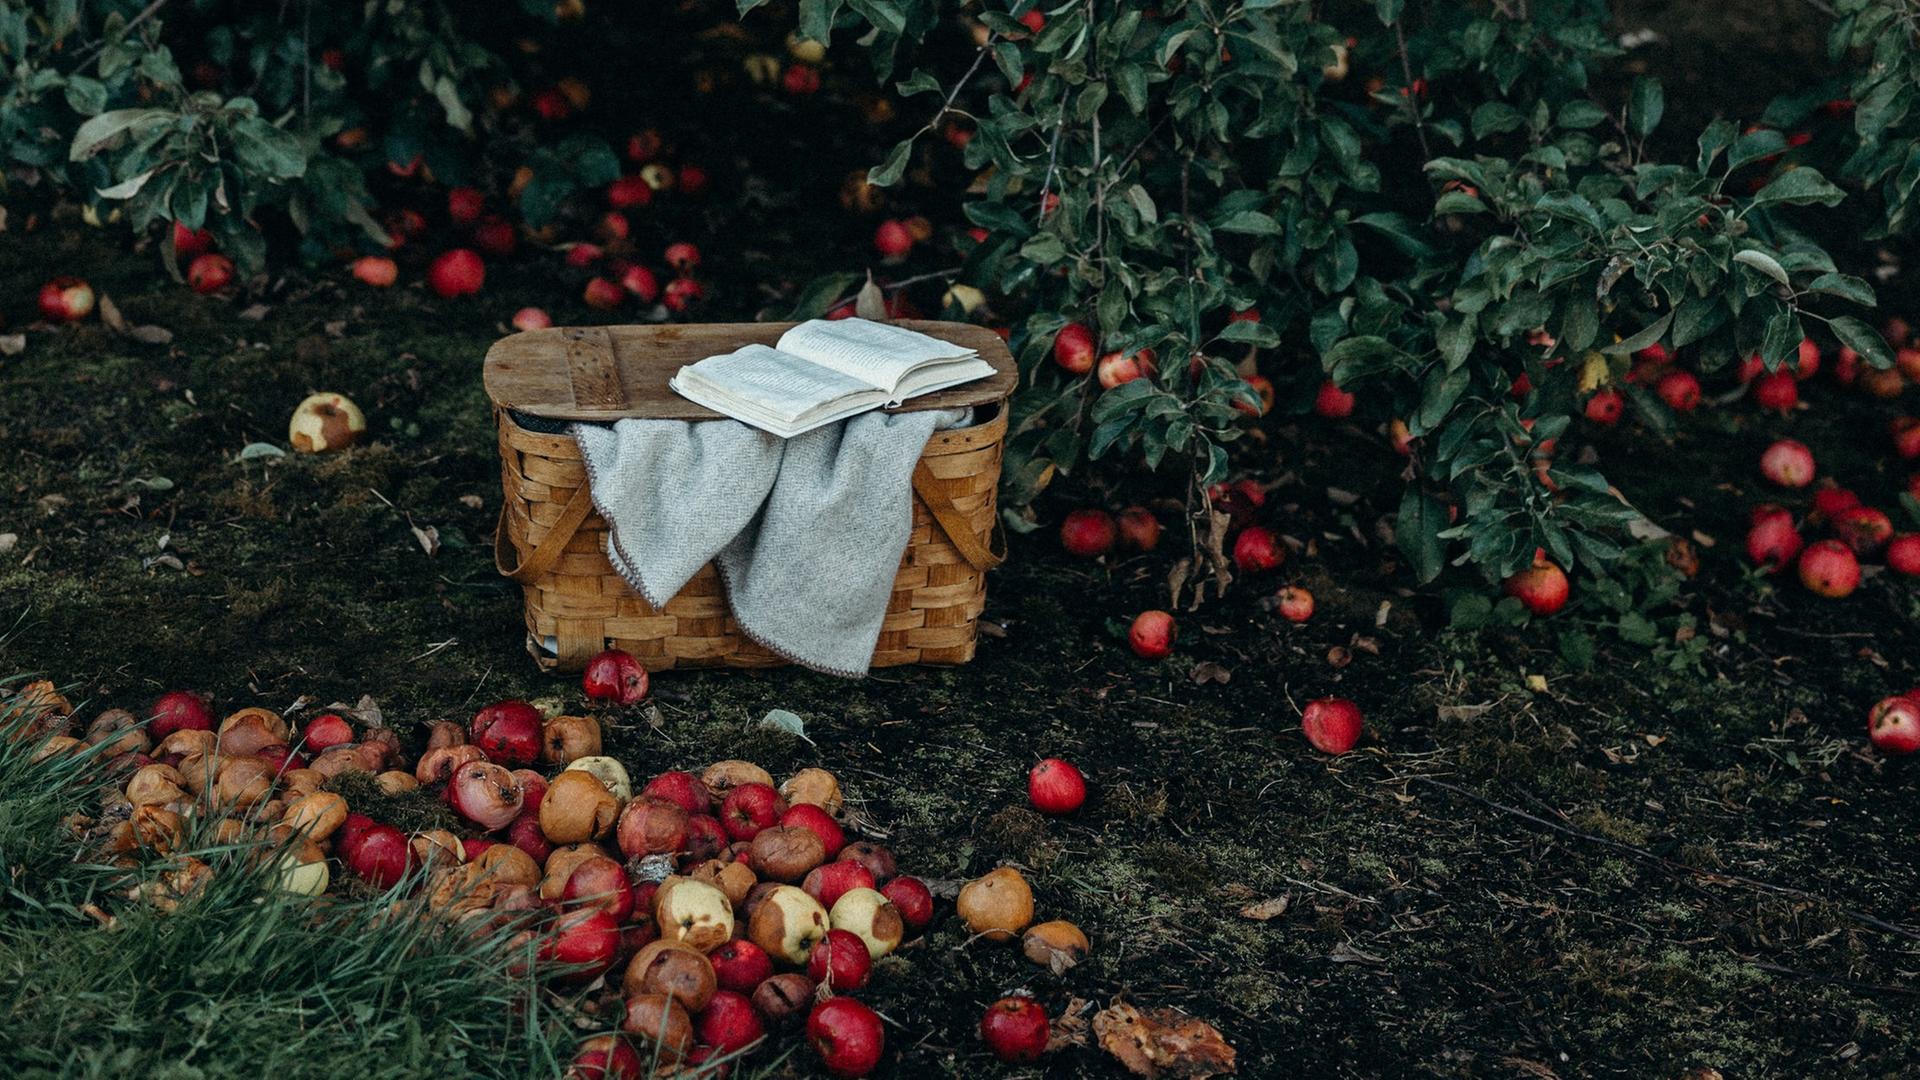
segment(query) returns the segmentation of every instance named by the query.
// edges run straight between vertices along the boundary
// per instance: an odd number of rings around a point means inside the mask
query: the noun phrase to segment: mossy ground
[[[640,772],[744,755],[780,772],[811,763],[834,769],[912,869],[931,878],[960,878],[1012,859],[1032,869],[1044,914],[1077,920],[1097,942],[1093,959],[1059,979],[948,924],[890,962],[871,999],[896,1023],[897,1076],[998,1075],[971,1033],[980,1005],[1008,990],[1179,1006],[1216,1023],[1241,1051],[1242,1073],[1661,1076],[1703,1064],[1733,1075],[1896,1074],[1920,1068],[1908,1015],[1920,946],[1861,918],[1920,923],[1914,769],[1862,752],[1862,715],[1873,698],[1916,682],[1912,588],[1880,577],[1844,604],[1758,588],[1734,556],[1756,448],[1783,427],[1806,439],[1871,501],[1886,502],[1901,481],[1878,460],[1879,407],[1817,388],[1812,412],[1783,424],[1731,417],[1692,425],[1673,444],[1625,432],[1598,443],[1609,472],[1655,517],[1720,539],[1683,603],[1730,630],[1689,667],[1671,650],[1604,644],[1591,672],[1565,670],[1544,631],[1436,634],[1444,619],[1434,598],[1406,591],[1371,523],[1394,504],[1395,461],[1367,432],[1280,423],[1260,450],[1297,475],[1274,495],[1282,528],[1316,547],[1286,573],[1316,587],[1322,616],[1291,629],[1260,610],[1258,585],[1183,617],[1180,652],[1156,666],[1132,658],[1112,626],[1156,598],[1162,562],[1068,563],[1042,538],[1023,539],[993,581],[980,659],[961,670],[893,669],[856,683],[792,672],[664,674],[657,718],[619,717],[611,742]],[[408,288],[387,296],[300,280],[269,294],[264,319],[155,281],[147,265],[77,230],[52,230],[14,244],[0,279],[18,297],[54,266],[86,274],[135,322],[169,326],[171,347],[136,345],[94,324],[30,336],[26,353],[0,362],[0,529],[20,536],[0,566],[0,607],[21,617],[0,666],[49,672],[95,703],[135,705],[175,685],[211,691],[223,708],[374,697],[403,731],[504,696],[573,695],[524,656],[516,594],[494,575],[486,544],[501,495],[478,364],[505,301],[445,305]],[[280,441],[290,405],[312,389],[346,390],[366,407],[378,437],[336,457],[237,461],[247,443]],[[1054,752],[1079,760],[1095,778],[1095,798],[1075,819],[1049,822],[1024,810],[1024,767]],[[1304,747],[1293,705],[1330,692],[1355,697],[1370,718],[1364,749],[1333,761]],[[1046,1076],[1111,1075],[1112,1065],[1090,1050],[1055,1056]],[[755,726],[775,706],[805,717],[809,742]],[[1289,910],[1266,923],[1240,917],[1247,904],[1285,895]],[[428,557],[408,528],[435,526],[443,547]],[[1189,677],[1202,660],[1232,673],[1224,684]],[[1335,669],[1327,652],[1374,643]],[[1325,493],[1335,480],[1360,499],[1342,506]]]

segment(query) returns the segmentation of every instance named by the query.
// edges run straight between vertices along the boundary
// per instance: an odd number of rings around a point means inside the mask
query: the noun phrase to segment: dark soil
[[[1179,1007],[1216,1024],[1239,1050],[1242,1075],[1672,1076],[1702,1066],[1733,1076],[1914,1075],[1920,1062],[1912,1021],[1920,960],[1920,772],[1865,749],[1864,712],[1878,697],[1920,683],[1920,593],[1882,574],[1841,603],[1746,574],[1738,552],[1760,447],[1784,432],[1809,442],[1830,473],[1890,510],[1905,481],[1881,433],[1895,406],[1844,395],[1820,379],[1804,412],[1780,422],[1732,403],[1668,439],[1629,429],[1596,440],[1600,464],[1634,502],[1675,533],[1701,532],[1705,568],[1658,617],[1656,645],[1625,643],[1615,613],[1583,584],[1569,613],[1532,628],[1451,633],[1441,592],[1414,593],[1375,525],[1398,504],[1400,460],[1365,426],[1275,421],[1240,466],[1277,486],[1266,516],[1307,549],[1277,574],[1181,618],[1180,651],[1159,665],[1134,659],[1119,632],[1134,611],[1163,604],[1168,555],[1099,564],[1066,560],[1045,532],[1022,538],[993,580],[979,659],[960,670],[890,669],[858,683],[792,672],[662,674],[656,712],[618,717],[612,746],[640,773],[746,756],[779,774],[812,763],[834,770],[915,873],[959,879],[1011,860],[1030,870],[1044,915],[1074,919],[1094,938],[1093,958],[1061,978],[1038,971],[1011,948],[968,941],[952,919],[887,963],[868,999],[891,1020],[892,1077],[1013,1075],[986,1056],[973,1029],[982,1006],[1008,990],[1029,989],[1057,1011],[1074,998]],[[20,623],[0,647],[0,669],[45,671],[97,707],[138,705],[175,686],[209,691],[222,709],[375,698],[403,731],[505,697],[578,696],[574,684],[541,676],[524,652],[518,593],[495,576],[487,546],[502,496],[479,363],[507,311],[542,302],[564,323],[591,317],[536,268],[496,270],[483,302],[441,303],[414,286],[387,295],[301,275],[272,283],[259,302],[199,299],[156,276],[152,254],[133,255],[76,226],[3,237],[0,294],[11,322],[50,273],[84,274],[134,322],[172,329],[171,346],[139,345],[98,325],[31,334],[24,355],[0,359],[0,529],[20,538],[0,559],[0,612]],[[345,391],[368,411],[377,438],[340,456],[238,460],[251,442],[284,443],[286,414],[310,390]],[[1073,819],[1043,820],[1025,809],[1024,770],[1049,753],[1076,759],[1094,779],[1094,799]],[[1356,698],[1369,718],[1361,750],[1332,760],[1305,747],[1295,706],[1328,693]],[[1322,612],[1304,628],[1280,623],[1259,602],[1283,579],[1312,587]],[[1086,1048],[1019,1075],[1114,1076],[1113,1062]],[[763,297],[720,289],[709,319],[750,317]],[[1563,631],[1589,634],[1599,650],[1582,669],[1561,659]],[[802,715],[806,741],[756,726],[772,707]],[[1241,916],[1248,905],[1284,896],[1288,909],[1266,922]],[[425,554],[409,525],[436,528],[441,550]],[[1488,591],[1463,571],[1451,590]]]

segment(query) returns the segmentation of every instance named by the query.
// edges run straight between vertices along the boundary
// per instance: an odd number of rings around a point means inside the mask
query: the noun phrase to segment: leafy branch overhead
[[[1564,566],[1617,560],[1635,513],[1594,467],[1555,459],[1554,448],[1590,395],[1619,390],[1657,431],[1672,426],[1666,406],[1626,378],[1636,351],[1686,349],[1708,373],[1756,354],[1770,371],[1791,360],[1807,336],[1888,365],[1887,346],[1863,319],[1875,296],[1864,279],[1841,271],[1806,231],[1847,194],[1772,127],[1714,122],[1680,161],[1658,159],[1665,98],[1657,78],[1636,76],[1603,95],[1592,76],[1622,55],[1604,5],[1566,0],[1528,5],[1376,4],[1373,16],[1337,26],[1309,4],[1168,2],[1155,9],[1099,0],[976,12],[975,49],[965,63],[910,71],[896,87],[927,119],[868,172],[872,184],[905,184],[942,148],[935,134],[963,130],[961,162],[975,173],[966,215],[984,234],[960,274],[1028,312],[1012,341],[1029,376],[1008,464],[1016,506],[1093,459],[1154,472],[1188,472],[1195,496],[1233,471],[1232,447],[1275,395],[1301,412],[1325,379],[1403,429],[1416,464],[1395,535],[1417,578],[1431,581],[1451,559],[1502,578],[1544,550]],[[882,77],[945,22],[934,0],[864,3],[813,0],[800,6],[803,36],[873,43]],[[1070,323],[1091,328],[1100,353],[1142,358],[1132,382],[1059,369],[1054,338]]]

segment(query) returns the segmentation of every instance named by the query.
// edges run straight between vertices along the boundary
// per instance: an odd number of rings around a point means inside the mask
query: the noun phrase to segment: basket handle
[[[511,544],[507,535],[508,506],[503,504],[496,527],[494,546],[496,568],[500,574],[524,586],[533,584],[553,566],[593,507],[589,485],[583,482],[574,492],[546,536],[518,566],[509,567],[508,561]]]
[[[976,570],[984,572],[1000,565],[1006,559],[1006,544],[1002,524],[997,516],[986,540],[982,540],[945,494],[939,491],[937,479],[923,459],[915,467],[912,483],[915,491],[941,529],[959,552]]]

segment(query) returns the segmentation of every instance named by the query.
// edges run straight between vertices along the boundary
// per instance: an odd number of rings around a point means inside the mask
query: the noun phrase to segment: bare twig
[[[152,0],[149,4],[128,21],[122,32],[123,37],[131,32],[165,7],[169,0]],[[73,71],[76,73],[82,70],[96,57],[102,52],[108,42],[103,38],[81,53],[77,60]]]
[[[1403,21],[1397,18],[1393,24],[1396,36],[1398,56],[1403,70],[1404,86],[1403,90],[1413,117],[1415,127],[1424,160],[1431,160],[1433,156],[1430,150],[1424,128],[1418,96],[1415,91]]]

